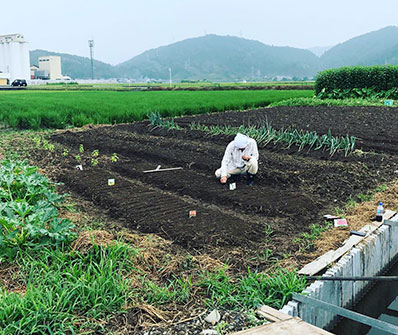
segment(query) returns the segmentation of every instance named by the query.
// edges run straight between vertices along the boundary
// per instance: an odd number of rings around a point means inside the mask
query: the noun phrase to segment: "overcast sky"
[[[398,25],[398,0],[272,0],[37,0],[0,0],[0,35],[15,33],[22,33],[29,44],[31,50],[40,49],[89,57],[88,39],[95,39],[94,58],[114,65],[125,61],[149,49],[169,44],[189,38],[202,36],[206,34],[231,35],[260,41],[268,45],[308,48],[318,46],[331,46],[345,41],[353,37],[391,25]]]

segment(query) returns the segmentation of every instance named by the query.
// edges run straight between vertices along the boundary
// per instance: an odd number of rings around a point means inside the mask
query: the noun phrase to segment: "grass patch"
[[[305,252],[309,251],[313,249],[315,245],[315,241],[321,234],[323,232],[327,230],[332,227],[332,222],[328,221],[324,221],[323,224],[312,224],[310,227],[310,232],[308,233],[302,233],[299,238],[297,238],[293,241],[296,243],[300,246],[300,250],[301,252]]]
[[[94,246],[86,255],[78,252],[66,252],[62,250],[44,249],[37,252],[28,251],[21,253],[15,262],[21,269],[26,287],[26,294],[2,292],[0,298],[0,334],[65,334],[68,330],[73,334],[81,327],[90,327],[91,320],[101,320],[109,313],[119,312],[126,303],[129,295],[129,283],[125,276],[133,267],[130,259],[135,256],[135,251],[123,244],[116,244],[105,248]],[[94,328],[98,328],[100,324],[96,323]]]
[[[361,193],[355,196],[350,196],[347,201],[342,208],[338,207],[334,207],[334,214],[338,216],[346,216],[346,213],[356,207],[357,204],[360,203],[368,202],[374,200],[374,195],[377,193],[381,192],[385,192],[387,189],[387,185],[383,184],[376,187],[376,188],[365,193]]]
[[[306,287],[306,283],[305,279],[299,277],[296,273],[281,269],[274,274],[268,274],[248,271],[248,274],[234,280],[227,275],[225,269],[219,269],[212,272],[206,272],[198,284],[204,290],[203,293],[207,296],[205,303],[209,306],[221,306],[236,309],[242,308],[247,309],[256,308],[264,304],[276,308],[280,308],[290,299],[293,292],[300,292]]]
[[[190,275],[186,278],[173,276],[173,278],[167,281],[165,285],[159,285],[151,281],[144,278],[142,280],[142,288],[141,292],[144,301],[151,305],[162,305],[169,304],[174,302],[179,303],[185,303],[189,301],[193,287]]]

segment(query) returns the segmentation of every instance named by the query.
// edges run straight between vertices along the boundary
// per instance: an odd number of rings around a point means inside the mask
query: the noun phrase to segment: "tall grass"
[[[295,271],[291,272],[286,270],[281,269],[276,273],[271,275],[262,273],[248,271],[247,275],[241,277],[234,281],[227,275],[224,269],[219,269],[212,272],[205,272],[198,284],[204,291],[203,293],[206,297],[205,303],[209,306],[223,306],[229,308],[245,308],[243,309],[255,308],[265,304],[276,308],[280,308],[290,300],[293,292],[300,293],[306,286],[306,280],[298,276]]]
[[[84,92],[60,91],[40,91],[0,92],[0,123],[18,129],[65,128],[71,126],[82,126],[86,124],[112,124],[136,121],[145,119],[149,113],[158,111],[164,116],[178,116],[188,114],[195,114],[215,112],[236,109],[242,109],[266,106],[272,103],[290,98],[301,97],[309,97],[313,96],[313,91],[302,90],[276,91],[220,91],[202,92],[192,91],[150,92],[108,92],[90,91]]]
[[[67,253],[60,250],[43,249],[37,253],[24,252],[16,261],[24,274],[23,281],[27,289],[24,294],[0,291],[0,335],[23,334],[75,334],[77,329],[84,329],[84,323],[88,329],[90,322],[105,318],[109,313],[121,311],[129,296],[129,282],[125,278],[125,274],[133,270],[131,260],[135,255],[135,251],[121,244],[117,244],[104,248],[95,246],[86,254],[71,251]]]

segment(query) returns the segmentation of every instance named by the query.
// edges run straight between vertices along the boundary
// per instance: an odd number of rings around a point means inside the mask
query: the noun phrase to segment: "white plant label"
[[[83,166],[82,165],[78,165],[77,164],[76,169],[82,171],[83,170]]]
[[[114,186],[115,184],[115,179],[108,179],[108,185],[110,186]]]
[[[230,183],[229,188],[231,190],[235,190],[236,188],[236,183]]]

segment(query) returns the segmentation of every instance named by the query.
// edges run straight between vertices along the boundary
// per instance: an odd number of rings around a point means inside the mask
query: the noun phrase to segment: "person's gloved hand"
[[[226,184],[227,179],[226,175],[225,177],[224,175],[222,178],[221,176],[220,182],[224,184],[225,182]]]

